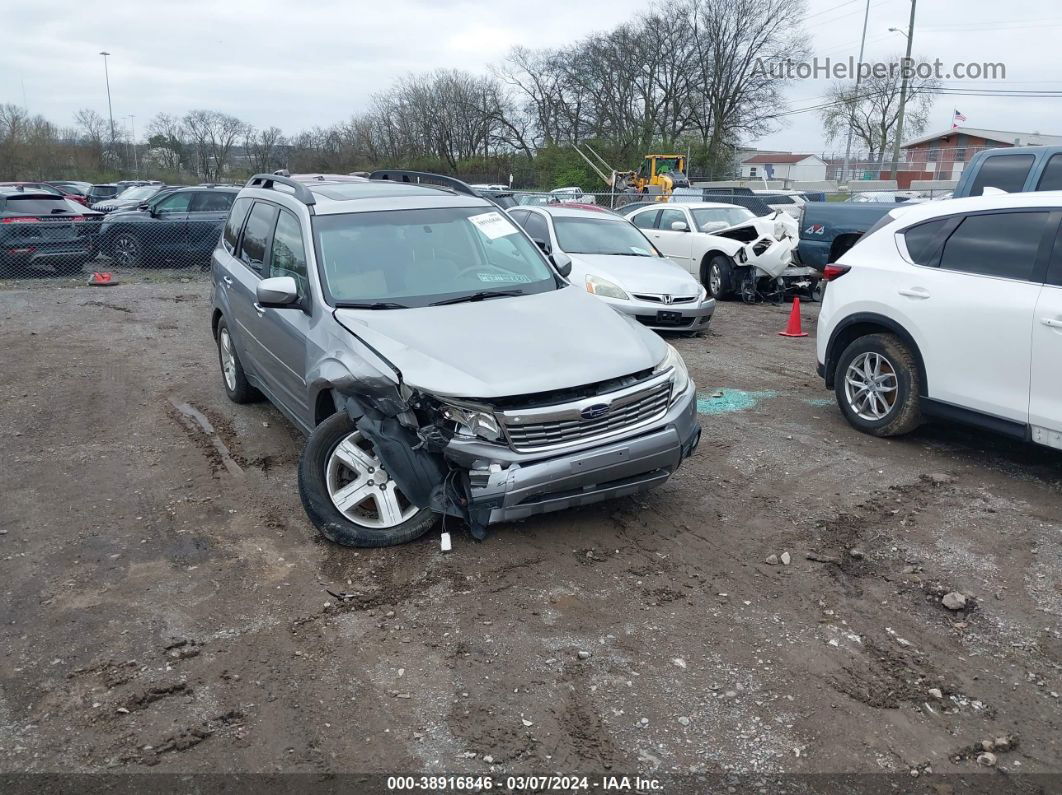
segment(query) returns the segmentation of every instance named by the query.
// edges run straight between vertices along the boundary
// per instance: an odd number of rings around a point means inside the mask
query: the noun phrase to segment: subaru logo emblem
[[[603,403],[599,403],[588,406],[582,409],[580,413],[581,417],[586,420],[591,420],[601,418],[610,412],[610,405]]]

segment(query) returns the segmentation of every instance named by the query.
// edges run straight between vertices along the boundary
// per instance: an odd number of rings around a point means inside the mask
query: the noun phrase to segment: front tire
[[[859,338],[848,345],[839,358],[835,372],[834,385],[836,398],[843,414],[856,429],[874,436],[885,437],[905,434],[915,429],[921,422],[920,402],[921,378],[915,357],[906,345],[893,334],[871,334]]]
[[[305,510],[315,527],[328,539],[340,545],[358,547],[381,547],[405,543],[420,537],[430,529],[436,520],[436,514],[427,508],[417,508],[408,501],[395,482],[384,469],[372,446],[345,412],[333,415],[318,425],[309,438],[299,463],[299,491]]]
[[[712,297],[718,301],[728,298],[733,292],[733,265],[729,257],[716,253],[709,261],[707,271],[707,288]]]

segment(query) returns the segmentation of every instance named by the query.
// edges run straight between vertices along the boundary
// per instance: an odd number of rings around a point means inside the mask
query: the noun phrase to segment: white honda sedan
[[[855,428],[880,437],[912,431],[924,417],[938,417],[965,422],[1062,450],[1062,251],[1062,191],[984,196],[896,207],[823,273],[830,282],[820,309],[817,343],[818,372],[834,390],[842,412]]]
[[[664,256],[643,233],[624,218],[608,210],[588,209],[559,205],[511,208],[508,213],[546,253],[561,252],[572,258],[571,283],[583,287],[618,311],[632,316],[644,325],[656,330],[693,332],[707,328],[716,305],[703,286],[685,269]]]

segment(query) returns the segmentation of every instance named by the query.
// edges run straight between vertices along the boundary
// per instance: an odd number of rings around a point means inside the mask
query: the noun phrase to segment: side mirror
[[[680,231],[684,232],[689,231],[688,224],[684,221],[673,221],[670,226],[672,231]]]
[[[149,209],[150,205],[146,202],[143,202],[138,205],[137,209],[142,210],[144,210]]]
[[[571,273],[573,261],[570,256],[562,252],[558,252],[550,256],[552,261],[559,274],[563,277],[567,278]]]
[[[549,255],[551,252],[551,246],[548,241],[535,238],[533,238],[533,242],[541,249],[544,254]]]
[[[264,307],[285,308],[292,306],[299,300],[297,285],[294,278],[289,276],[281,276],[263,279],[258,284],[256,290],[257,303]]]

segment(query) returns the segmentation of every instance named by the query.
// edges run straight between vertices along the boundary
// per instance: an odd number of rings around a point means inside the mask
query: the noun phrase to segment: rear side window
[[[223,243],[225,250],[231,254],[235,252],[237,242],[240,230],[246,217],[251,204],[251,199],[247,198],[240,198],[234,203],[225,227],[223,235]]]
[[[1053,155],[1048,161],[1037,186],[1038,191],[1062,190],[1062,153]]]
[[[632,219],[632,223],[636,226],[643,229],[650,229],[655,227],[656,218],[659,216],[660,210],[637,213]]]
[[[226,212],[232,204],[234,194],[226,191],[204,191],[202,192],[196,192],[190,207],[190,212]]]
[[[975,176],[969,195],[974,196],[981,196],[985,187],[992,187],[1008,192],[1021,192],[1023,188],[1034,159],[1033,155],[994,155],[982,161],[979,171]]]
[[[911,259],[916,264],[929,267],[937,267],[940,263],[944,240],[942,234],[944,226],[950,222],[950,217],[931,221],[911,227],[904,232],[904,240]],[[886,223],[891,220],[887,214],[878,224]]]
[[[949,237],[944,246],[940,264],[940,268],[978,274],[1027,281],[1032,277],[1041,240],[1050,214],[1039,212],[1003,212],[967,216]]]
[[[256,202],[250,212],[244,232],[241,246],[240,259],[255,270],[261,270],[264,264],[266,252],[271,235],[276,222],[277,210],[275,206],[261,202]]]

